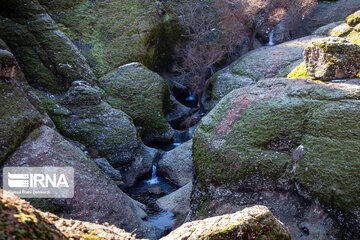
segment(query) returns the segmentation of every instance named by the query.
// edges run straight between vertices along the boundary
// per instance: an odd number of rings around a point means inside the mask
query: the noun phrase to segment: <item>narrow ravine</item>
[[[176,221],[174,214],[170,212],[164,210],[159,207],[156,202],[159,198],[163,197],[175,191],[180,188],[179,186],[170,181],[170,180],[158,175],[157,170],[159,160],[161,159],[164,153],[173,149],[179,146],[186,141],[190,140],[190,136],[188,131],[177,131],[175,135],[172,143],[165,144],[165,143],[160,144],[158,143],[150,144],[150,146],[155,148],[159,151],[153,164],[151,177],[149,178],[138,181],[135,185],[124,190],[130,197],[146,205],[147,207],[146,212],[149,216],[144,220],[154,226],[157,230],[159,236],[165,235],[171,231],[173,226]]]

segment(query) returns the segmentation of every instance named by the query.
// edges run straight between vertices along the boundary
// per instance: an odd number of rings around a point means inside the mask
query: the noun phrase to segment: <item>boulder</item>
[[[172,193],[161,198],[156,201],[156,203],[161,209],[174,213],[177,220],[176,223],[175,228],[181,225],[184,221],[190,211],[190,199],[193,185],[191,181],[189,183]]]
[[[0,36],[13,51],[18,60],[25,74],[30,85],[54,92],[65,91],[70,85],[72,81],[78,80],[82,80],[94,83],[95,77],[86,60],[75,46],[70,40],[58,27],[50,16],[46,12],[40,4],[36,1],[29,2],[25,0],[7,0],[2,6],[0,10]]]
[[[161,15],[159,3],[151,0],[122,0],[124,1],[113,0],[102,1],[82,0],[75,1],[59,0],[53,1],[42,0],[38,1],[44,6],[57,23],[61,23],[61,28],[73,42],[85,57],[98,77],[121,65],[134,61],[140,62],[153,69],[155,64],[155,58],[158,46],[157,44],[160,32],[160,23]]]
[[[131,117],[134,121],[135,125],[141,127],[141,134],[145,143],[152,141],[168,141],[172,138],[173,132],[165,117],[165,111],[169,106],[169,91],[166,82],[157,74],[149,70],[143,65],[139,63],[132,63],[121,66],[107,74],[98,80],[100,87],[105,91],[107,96],[106,101],[113,107],[123,111]]]
[[[344,25],[343,21],[338,21],[340,22],[334,22],[321,27],[315,30],[312,34],[314,35],[318,35],[331,36],[334,31],[334,29],[340,29]],[[346,24],[345,24],[346,26],[348,25]]]
[[[271,203],[279,209],[275,214],[280,220],[285,219],[283,211],[287,209],[280,200],[284,198],[284,193],[293,194],[294,188],[298,194],[314,203],[318,202],[336,216],[342,227],[356,235],[360,233],[356,227],[360,220],[358,215],[359,203],[360,176],[357,171],[360,140],[360,129],[357,123],[360,116],[360,85],[352,83],[332,83],[328,84],[297,79],[266,79],[253,86],[235,90],[222,99],[218,105],[202,120],[194,135],[193,154],[197,182],[195,184],[198,194],[193,194],[192,210],[198,214],[208,216],[207,211],[212,210],[216,211],[217,201],[221,207],[220,199],[241,205],[257,202],[254,198],[263,199],[267,193],[277,192]],[[317,235],[325,237],[329,233],[338,229],[328,222],[326,215],[321,213],[321,217],[314,219],[311,224],[324,227]],[[292,226],[294,237],[302,234],[296,226],[298,220],[293,220],[286,223]],[[307,205],[298,201],[293,208],[298,210]],[[241,195],[249,192],[256,195],[241,197]],[[310,215],[301,217],[307,221],[312,220]]]
[[[123,180],[126,186],[131,186],[135,184],[135,182],[145,175],[149,175],[151,172],[153,163],[158,154],[158,150],[153,148],[148,147],[143,144],[142,143],[138,150],[138,154],[135,157],[134,161],[130,164],[128,164],[119,168],[118,168],[122,175]]]
[[[358,11],[348,16],[345,20],[348,25],[352,27],[354,27],[358,24],[360,23],[360,11]]]
[[[182,187],[192,181],[193,176],[194,172],[193,162],[192,149],[193,142],[191,140],[187,142],[164,154],[158,163],[158,170],[160,174],[171,180]]]
[[[54,95],[42,95],[43,103],[60,132],[70,139],[75,140],[85,145],[93,158],[105,157],[114,168],[119,167],[133,162],[138,152],[140,145],[140,141],[137,136],[137,132],[130,117],[120,110],[114,109],[107,103],[102,100],[103,94],[102,90],[97,87],[92,87],[87,82],[81,81],[74,81],[64,97],[57,97]]]
[[[43,123],[41,115],[31,103],[28,99],[24,89],[19,84],[15,75],[19,74],[17,64],[13,55],[6,50],[0,49],[0,72],[1,70],[0,79],[0,132],[0,166],[6,158],[16,149],[32,130],[38,127]]]
[[[310,77],[315,79],[326,80],[340,79],[347,78],[354,78],[358,76],[360,72],[360,46],[357,45],[342,38],[335,37],[328,38],[312,42],[304,51],[304,57],[307,71]]]
[[[160,240],[185,239],[193,240],[198,239],[207,239],[211,240],[220,239],[264,239],[275,240],[282,239],[286,240],[291,238],[290,234],[286,227],[278,220],[272,214],[266,206],[252,206],[254,207],[244,209],[243,211],[221,216],[206,219],[187,223],[178,228]]]
[[[310,36],[280,44],[272,47],[263,47],[249,52],[229,66],[217,73],[210,79],[208,88],[209,90],[213,89],[211,93],[211,107],[214,107],[218,103],[220,99],[234,89],[250,85],[262,78],[281,77],[286,77],[291,71],[295,67],[303,61],[303,49],[312,41],[322,38],[318,36]]]
[[[125,231],[114,226],[109,226],[109,224],[105,224],[103,225],[87,222],[62,218],[48,212],[43,212],[37,209],[36,209],[23,199],[18,198],[14,195],[1,189],[0,190],[0,207],[1,209],[0,216],[2,220],[2,224],[0,227],[0,235],[1,239],[30,239],[46,240],[51,239],[92,239],[96,238],[107,239],[130,240],[136,240],[135,235],[125,232]]]
[[[120,171],[117,170],[113,168],[107,160],[108,159],[102,158],[95,158],[97,159],[93,159],[93,160],[98,167],[108,176],[119,185],[121,185],[122,181],[122,177]]]
[[[45,125],[31,132],[28,137],[10,158],[6,161],[5,166],[9,167],[20,166],[26,166],[37,167],[50,166],[59,167],[66,166],[74,168],[75,178],[74,197],[67,199],[50,199],[51,203],[61,207],[62,211],[60,215],[63,217],[86,221],[103,223],[107,222],[131,232],[136,229],[136,233],[140,236],[145,236],[153,239],[155,235],[153,227],[143,222],[136,214],[133,202],[117,187],[115,183],[108,178],[97,166],[94,162],[89,159],[82,151],[69,143],[59,134]]]

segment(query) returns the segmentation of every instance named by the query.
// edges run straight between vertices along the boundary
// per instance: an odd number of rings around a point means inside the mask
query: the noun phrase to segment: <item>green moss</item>
[[[345,20],[348,25],[353,27],[360,23],[360,11],[358,11],[354,13],[347,17]]]
[[[160,21],[157,12],[158,5],[151,0],[133,0],[115,1],[117,0],[103,1],[79,0],[70,4],[63,0],[58,0],[51,3],[44,0],[39,1],[46,7],[56,21],[62,24],[62,28],[67,35],[78,47],[98,76],[101,76],[120,65],[135,61],[141,62],[153,70],[155,62],[155,57],[158,50],[157,40],[159,36],[157,31]]]
[[[310,76],[308,75],[305,62],[303,62],[293,70],[287,75],[287,78],[310,78]]]
[[[346,40],[347,40],[356,44],[360,46],[360,32],[354,31],[351,32],[351,33],[346,36]]]

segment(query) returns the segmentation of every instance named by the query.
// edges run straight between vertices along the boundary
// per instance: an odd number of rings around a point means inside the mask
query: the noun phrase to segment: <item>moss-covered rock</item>
[[[159,2],[155,2],[151,0],[127,0],[123,1],[111,0],[102,1],[82,0],[71,1],[63,0],[56,0],[52,1],[40,0],[40,2],[49,12],[56,22],[61,23],[61,28],[80,50],[98,76],[105,74],[116,67],[130,62],[137,61],[141,62],[150,68],[154,68],[157,46],[158,34],[161,17],[159,16],[160,10]]]
[[[360,11],[358,11],[354,13],[349,16],[345,19],[346,23],[350,26],[353,27],[360,23]]]
[[[360,141],[360,129],[357,123],[360,113],[360,86],[353,84],[327,84],[294,79],[282,80],[271,80],[267,79],[253,86],[235,90],[223,98],[217,106],[202,120],[195,133],[193,150],[194,160],[198,181],[205,186],[211,184],[217,186],[226,186],[240,191],[283,190],[292,191],[296,185],[301,196],[318,201],[324,206],[338,214],[341,225],[346,227],[355,234],[360,234],[358,230],[354,228],[359,220],[357,213],[360,206],[359,195],[360,183],[360,176],[358,172],[359,162],[356,155],[359,151]]]
[[[360,46],[354,43],[348,41],[342,38],[336,37],[331,37],[325,39],[313,42],[304,50],[304,57],[307,71],[310,76],[315,79],[326,80],[349,78],[355,78],[359,74],[360,68]]]
[[[44,240],[53,239],[61,240],[70,239],[103,240],[109,239],[128,240],[136,240],[135,236],[120,229],[114,226],[109,226],[109,224],[102,225],[88,222],[62,218],[48,212],[43,212],[35,208],[27,202],[6,191],[0,189],[0,215],[1,219],[0,232],[1,239],[13,239],[15,238],[19,240],[32,239]]]
[[[195,240],[199,239],[218,240],[255,239],[286,240],[291,239],[290,233],[284,225],[272,215],[272,213],[264,206],[254,206],[235,213],[206,219],[187,223],[178,228],[165,237],[161,238],[163,240],[182,239]]]
[[[0,11],[0,35],[7,44],[13,51],[19,62],[26,76],[29,83],[33,86],[54,92],[64,91],[69,87],[72,81],[79,80],[84,80],[93,83],[95,79],[94,75],[86,61],[79,51],[66,35],[60,31],[58,27],[52,19],[37,1],[16,0],[16,1],[9,0],[4,2]]]
[[[166,82],[157,74],[151,71],[141,64],[139,63],[132,63],[121,66],[107,74],[98,80],[100,87],[106,91],[106,101],[113,107],[123,111],[127,114],[132,117],[136,126],[141,126],[141,134],[144,141],[147,142],[154,140],[170,140],[172,137],[173,131],[167,121],[164,114],[169,104],[169,91]]]
[[[0,189],[0,235],[0,239],[13,239],[15,238],[20,240],[27,239],[37,239],[41,240],[54,239],[60,239],[64,240],[68,238],[63,234],[56,228],[52,222],[45,218],[35,209],[27,202],[18,198],[12,194],[4,191]]]
[[[310,76],[308,75],[305,62],[303,62],[299,65],[287,75],[287,78],[310,78]]]
[[[33,129],[41,125],[42,121],[41,114],[35,109],[27,98],[27,95],[24,90],[18,82],[17,75],[19,74],[17,64],[13,55],[8,51],[0,48],[0,117],[0,164],[14,151]]]
[[[142,221],[137,215],[135,211],[135,206],[128,196],[120,190],[118,186],[100,170],[94,162],[90,159],[79,149],[66,140],[56,131],[45,126],[43,126],[34,130],[14,153],[6,162],[4,166],[9,167],[23,166],[40,167],[46,166],[63,167],[73,167],[75,172],[74,177],[74,197],[65,200],[61,199],[48,199],[51,203],[60,206],[62,210],[59,214],[63,217],[86,221],[104,223],[106,222],[125,229],[130,232],[136,231],[139,236],[146,236],[150,238],[154,238],[154,228]]]
[[[221,98],[233,90],[240,87],[245,87],[263,78],[280,77],[285,77],[297,66],[302,62],[303,54],[303,49],[313,40],[322,38],[319,36],[311,36],[287,42],[271,47],[263,47],[252,51],[244,55],[228,67],[215,74],[209,82],[209,92],[211,92],[210,96],[212,97],[211,106],[215,106]]]
[[[99,88],[90,86],[87,82],[79,81],[75,81],[67,92],[64,97],[47,95],[40,95],[44,105],[55,124],[62,134],[85,145],[94,157],[106,157],[114,167],[118,167],[124,164],[130,163],[134,160],[140,145],[136,129],[130,117],[120,110],[114,109],[107,103],[102,101],[103,91]]]

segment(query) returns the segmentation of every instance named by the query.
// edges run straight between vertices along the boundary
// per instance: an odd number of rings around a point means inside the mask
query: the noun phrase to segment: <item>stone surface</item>
[[[334,22],[321,27],[316,30],[311,34],[316,35],[332,36],[330,35],[333,33],[334,29],[338,29],[342,27],[340,26],[343,26],[343,21],[338,21],[340,22]],[[345,25],[347,26],[346,23]]]
[[[151,0],[108,0],[104,1],[80,0],[75,1],[59,0],[50,1],[44,0],[40,0],[40,3],[44,5],[56,22],[61,23],[61,28],[74,43],[85,57],[98,76],[102,76],[113,69],[119,66],[130,62],[137,61],[141,62],[152,69],[155,63],[155,55],[158,47],[157,44],[161,19],[159,3]]]
[[[1,239],[35,239],[41,240],[56,239],[108,239],[129,240],[133,240],[137,239],[134,235],[126,232],[125,231],[114,226],[110,226],[107,224],[102,225],[88,222],[73,220],[61,218],[48,212],[43,212],[32,207],[29,203],[22,199],[18,198],[14,195],[1,189],[0,190],[0,216],[2,220],[2,224],[0,228],[0,235]]]
[[[138,153],[135,157],[135,160],[130,164],[120,167],[119,169],[123,177],[123,180],[126,186],[130,186],[134,184],[135,184],[136,180],[140,179],[142,177],[147,174],[147,175],[151,173],[153,163],[158,153],[158,150],[153,148],[148,147],[142,144],[139,148]]]
[[[244,209],[243,211],[232,214],[225,215],[187,223],[175,230],[165,237],[161,238],[162,240],[183,239],[195,240],[196,239],[207,239],[211,240],[220,239],[265,239],[282,240],[291,239],[289,232],[283,224],[273,216],[271,212],[265,206],[256,206]]]
[[[189,183],[172,193],[161,198],[156,201],[156,203],[161,209],[174,213],[177,220],[176,223],[175,228],[181,225],[184,221],[188,214],[190,210],[190,199],[193,185],[191,181]]]
[[[360,71],[360,46],[357,45],[342,38],[335,37],[328,38],[312,42],[304,51],[304,57],[307,71],[310,77],[315,79],[326,80],[340,79],[347,78],[355,78],[359,75]]]
[[[295,67],[301,63],[303,58],[302,54],[305,47],[312,41],[322,38],[318,36],[309,36],[303,38],[294,40],[270,47],[264,47],[251,51],[243,56],[228,67],[215,74],[210,81],[208,88],[213,89],[212,93],[210,94],[212,98],[211,103],[212,108],[220,99],[234,89],[247,86],[263,78],[280,77],[286,77],[291,71]]]
[[[5,166],[29,166],[33,167],[48,166],[62,167],[63,166],[73,167],[75,172],[75,182],[74,197],[70,199],[50,199],[51,203],[62,208],[61,216],[67,218],[71,218],[93,222],[97,221],[101,223],[107,222],[131,232],[136,229],[136,233],[140,236],[145,236],[150,238],[154,238],[154,228],[145,223],[136,215],[133,202],[114,183],[79,149],[75,147],[68,142],[59,134],[48,127],[42,126],[31,133],[28,137],[10,158],[6,161]]]
[[[119,67],[99,79],[99,86],[106,91],[107,97],[106,99],[112,107],[123,111],[132,117],[136,126],[141,126],[141,134],[145,143],[156,140],[171,140],[173,132],[164,115],[169,103],[169,91],[166,82],[157,74],[151,71],[141,64],[139,63],[131,63]]]
[[[358,11],[348,16],[345,20],[348,25],[352,27],[354,27],[358,24],[360,23],[360,11]]]
[[[360,130],[357,123],[360,112],[360,88],[358,84],[333,83],[329,84],[293,79],[266,79],[253,86],[235,90],[222,99],[220,103],[202,120],[194,135],[193,155],[198,181],[196,185],[204,186],[205,197],[197,196],[191,197],[201,202],[205,209],[211,209],[211,197],[206,197],[206,193],[212,185],[218,189],[225,188],[230,188],[232,193],[248,191],[253,192],[280,190],[290,192],[296,189],[299,194],[309,200],[317,201],[336,216],[342,227],[358,237],[359,233],[357,226],[360,222],[358,211],[360,204],[358,197],[360,177],[357,170],[359,164],[358,159]],[[293,157],[293,153],[300,145],[303,149],[302,158]],[[324,226],[334,230],[332,226],[323,221]],[[286,222],[290,225],[296,223]],[[200,207],[196,212],[201,212]]]
[[[34,108],[26,97],[24,90],[20,86],[16,86],[16,81],[11,82],[0,79],[0,143],[0,165],[10,154],[16,150],[16,149],[32,130],[40,126],[42,122],[41,114]]]
[[[6,0],[0,10],[0,36],[12,50],[19,62],[25,74],[30,85],[54,92],[64,91],[69,87],[71,82],[77,80],[83,80],[93,83],[95,79],[93,72],[80,52],[65,34],[61,31],[52,19],[37,1],[15,0]]]
[[[100,169],[114,181],[118,183],[118,182],[122,182],[122,177],[120,171],[117,170],[112,167],[107,160],[108,159],[102,158],[96,158],[98,159],[93,159],[93,160]]]
[[[192,152],[192,148],[193,142],[191,140],[187,142],[164,154],[158,163],[158,170],[160,174],[168,178],[177,184],[183,186],[192,181],[193,176],[194,172]]]
[[[93,158],[105,157],[114,168],[119,167],[123,165],[132,163],[137,155],[140,145],[140,141],[138,138],[136,129],[130,117],[120,110],[114,109],[107,103],[101,100],[102,96],[102,90],[97,87],[91,87],[88,83],[81,81],[75,81],[69,89],[64,97],[59,97],[47,95],[42,95],[43,103],[52,119],[62,134],[85,145]]]

